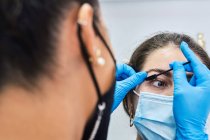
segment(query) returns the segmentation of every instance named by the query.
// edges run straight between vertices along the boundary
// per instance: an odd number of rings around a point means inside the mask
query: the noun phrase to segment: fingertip
[[[142,77],[145,78],[147,77],[148,73],[144,71],[140,71],[142,72],[138,72],[137,74]]]
[[[180,47],[181,50],[184,55],[188,61],[190,61],[192,65],[198,64],[199,62],[199,60],[195,54],[186,42],[182,41]]]
[[[173,63],[170,63],[169,66],[172,70],[173,68]]]
[[[121,66],[122,68],[122,64],[121,63],[117,63],[116,66],[116,71],[119,71],[120,69]]]
[[[116,66],[117,67],[121,66],[122,64],[121,63],[117,63]]]
[[[175,79],[179,77],[180,79],[182,76],[182,79],[185,75],[186,77],[186,72],[184,67],[182,63],[180,62],[175,61],[173,64],[173,73],[174,77],[173,78]]]
[[[145,77],[145,79],[148,75],[148,73],[144,71],[143,72],[143,73]]]
[[[130,85],[130,87],[134,88],[135,87],[143,82],[147,76],[147,73],[145,72],[139,72],[135,74],[129,78],[124,81],[125,82],[129,83]]]
[[[192,52],[188,45],[185,41],[182,41],[180,45],[180,48],[182,52],[185,56],[188,60],[191,53],[192,55]]]
[[[180,45],[180,48],[182,49],[189,46],[188,45],[185,41],[182,41]]]
[[[185,64],[187,65],[184,65],[185,70],[189,72],[193,72],[192,68],[191,68],[190,64]]]
[[[130,66],[126,64],[123,64],[123,67],[126,74],[130,76],[136,73],[134,69]]]
[[[184,67],[182,62],[174,61],[176,62],[173,62],[172,66],[173,70],[176,70],[180,69],[184,70]]]
[[[180,85],[182,83],[183,84],[187,83],[187,78],[185,69],[182,62],[174,62],[173,65],[173,74],[174,86],[176,87]]]

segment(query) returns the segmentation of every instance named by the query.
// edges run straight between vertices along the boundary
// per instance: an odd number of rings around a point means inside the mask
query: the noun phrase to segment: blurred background
[[[137,46],[146,39],[159,32],[167,31],[180,33],[184,33],[191,36],[201,44],[206,50],[209,55],[210,53],[210,0],[100,0],[101,4],[102,12],[104,18],[109,32],[116,57],[118,62],[128,62],[129,59],[132,53]],[[109,131],[108,140],[136,140],[136,132],[134,127],[130,128],[129,123],[129,117],[125,113],[123,109],[122,104],[117,110],[113,113],[111,117],[111,121]]]

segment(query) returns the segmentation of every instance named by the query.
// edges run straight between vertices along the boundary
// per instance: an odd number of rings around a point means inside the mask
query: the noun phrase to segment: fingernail
[[[147,77],[147,72],[143,71],[142,74],[143,75],[146,77]]]

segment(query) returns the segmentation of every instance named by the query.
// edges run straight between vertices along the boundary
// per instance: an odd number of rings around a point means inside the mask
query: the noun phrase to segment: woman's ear
[[[96,62],[98,58],[96,57],[99,55],[100,55],[97,49],[96,40],[97,39],[95,33],[93,26],[93,22],[94,12],[93,8],[90,4],[84,3],[80,8],[78,13],[78,17],[77,21],[78,23],[81,27],[81,31],[82,39],[86,48],[88,51],[91,63],[92,62]]]

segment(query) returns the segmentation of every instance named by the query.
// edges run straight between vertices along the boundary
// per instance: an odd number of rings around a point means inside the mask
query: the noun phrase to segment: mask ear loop
[[[78,36],[80,43],[81,52],[85,62],[86,62],[86,64],[92,79],[94,85],[98,96],[99,102],[102,103],[102,98],[101,100],[102,96],[101,98],[101,92],[95,76],[93,68],[91,66],[91,62],[89,60],[90,55],[88,53],[87,48],[86,48],[82,39],[81,32],[81,26],[82,25],[78,24]]]
[[[139,87],[141,85],[137,85],[135,88],[134,90],[133,88],[133,93],[139,97],[140,96],[140,92]]]
[[[98,107],[99,113],[98,111],[98,116],[93,129],[90,136],[89,140],[93,140],[94,139],[96,135],[102,120],[104,111],[106,108],[106,102],[102,101],[102,97],[100,89],[97,81],[92,67],[91,66],[91,62],[89,60],[89,55],[87,50],[82,39],[81,32],[81,26],[82,25],[78,24],[78,36],[80,43],[81,52],[90,74],[95,87],[99,102],[98,100]]]
[[[131,111],[129,111],[130,123],[130,127],[132,127],[133,126],[134,116],[133,112],[134,108],[133,110],[133,106],[132,103],[130,109],[131,107]],[[133,91],[133,93],[139,97],[140,96],[138,92],[137,92],[135,88]]]
[[[98,96],[98,107],[99,113],[98,111],[98,116],[93,129],[90,136],[89,140],[93,140],[95,137],[99,128],[103,117],[104,111],[106,108],[106,102],[103,101],[102,98],[101,92],[97,81],[95,76],[93,68],[91,66],[91,62],[89,60],[89,55],[87,50],[82,39],[81,32],[81,26],[82,25],[78,24],[78,32],[77,32],[80,43],[81,52],[82,52],[84,60],[85,61],[90,74],[92,79],[95,86],[96,91]],[[108,50],[115,64],[116,64],[116,59],[115,61],[114,56],[111,51],[108,45],[105,40],[104,40],[97,27],[96,27],[94,23],[93,25],[96,33],[102,41]]]
[[[140,96],[138,92],[135,90],[133,90],[133,93],[139,97]]]
[[[105,40],[98,29],[95,22],[93,22],[93,27],[97,36],[99,37],[107,49],[113,60],[116,65],[116,60],[109,46],[106,42]]]
[[[134,126],[133,125],[134,117],[133,111],[134,113],[133,109],[134,111],[133,105],[131,104],[129,112],[130,122],[130,127]],[[133,90],[133,93],[139,97],[139,95],[136,90]]]

